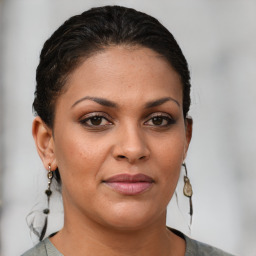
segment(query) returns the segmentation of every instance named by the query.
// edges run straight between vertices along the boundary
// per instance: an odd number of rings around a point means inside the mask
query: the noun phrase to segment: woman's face
[[[179,76],[165,59],[152,50],[145,48],[127,48],[119,46],[110,48],[91,57],[83,62],[70,76],[67,83],[67,89],[59,98],[56,104],[56,111],[52,141],[52,147],[53,155],[51,160],[58,166],[62,180],[62,191],[66,220],[82,220],[120,229],[136,229],[160,221],[165,221],[166,207],[174,192],[179,176],[181,165],[185,157],[190,139],[190,127],[186,129],[184,122],[182,104],[182,86]]]

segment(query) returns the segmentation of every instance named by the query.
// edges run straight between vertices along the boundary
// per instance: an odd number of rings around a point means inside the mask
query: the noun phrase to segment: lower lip
[[[151,182],[105,182],[106,186],[107,185],[116,191],[122,194],[127,195],[136,195],[142,193],[152,187],[153,183]]]

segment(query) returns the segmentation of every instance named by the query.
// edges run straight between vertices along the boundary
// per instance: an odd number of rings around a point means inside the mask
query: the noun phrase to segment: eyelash
[[[80,119],[80,123],[85,126],[91,128],[95,128],[97,129],[109,126],[113,124],[110,120],[109,122],[109,117],[108,117],[103,113],[91,113],[86,116],[89,116],[85,118],[81,120]],[[93,125],[92,123],[93,118],[99,118],[102,123],[103,118],[104,119],[108,122],[108,124],[102,125]],[[92,122],[91,123],[92,124],[88,124],[88,121]]]
[[[143,124],[145,124],[150,121],[153,121],[154,118],[159,118],[163,120],[161,121],[166,121],[167,123],[163,125],[164,124],[156,125],[152,125],[152,127],[157,128],[163,128],[168,127],[173,124],[175,123],[175,121],[169,114],[159,113],[156,113],[152,114],[148,120]]]
[[[90,113],[87,117],[81,120],[80,121],[81,124],[89,128],[99,129],[106,128],[109,126],[113,125],[113,122],[109,121],[110,118],[103,113]],[[159,113],[155,113],[151,115],[144,124],[147,126],[151,126],[153,128],[165,128],[175,123],[175,121],[169,114]],[[166,121],[167,123],[163,125],[164,124],[154,125],[155,124],[152,125],[146,124],[151,121],[152,123],[154,118],[160,118],[160,121]],[[98,122],[99,121],[100,121],[99,125],[92,124],[93,118],[99,118]],[[101,124],[103,119],[109,123],[101,125],[100,122]],[[89,120],[91,124],[88,124]],[[93,120],[96,121],[98,120]]]

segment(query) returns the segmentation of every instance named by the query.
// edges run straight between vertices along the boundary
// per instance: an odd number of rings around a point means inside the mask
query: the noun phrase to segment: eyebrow
[[[172,101],[175,102],[180,108],[180,103],[176,100],[170,97],[164,97],[166,98],[162,98],[157,100],[151,101],[146,104],[146,108],[150,108],[158,106],[163,104],[168,101]]]
[[[103,98],[93,97],[88,96],[84,97],[80,99],[73,104],[71,108],[72,108],[79,103],[85,100],[90,100],[95,102],[103,106],[111,107],[116,108],[117,108],[117,104],[109,100]]]
[[[88,100],[94,101],[95,102],[103,106],[111,107],[114,108],[118,108],[118,104],[117,104],[114,102],[103,98],[95,97],[85,96],[87,97],[84,97],[75,102],[71,107],[72,108],[76,105],[83,101]],[[152,108],[163,104],[166,102],[171,101],[175,102],[180,108],[180,103],[176,100],[170,97],[164,97],[166,98],[162,98],[155,100],[151,101],[147,103],[146,102],[145,108]]]

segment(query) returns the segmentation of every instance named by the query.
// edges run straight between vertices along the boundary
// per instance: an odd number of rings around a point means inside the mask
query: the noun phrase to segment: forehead
[[[129,101],[148,99],[156,97],[170,96],[178,98],[177,100],[182,101],[182,87],[179,75],[171,66],[167,60],[154,51],[150,49],[142,47],[134,47],[114,46],[97,53],[84,61],[73,71],[69,77],[66,85],[67,90],[64,94],[71,100],[77,100],[77,97],[88,96],[97,96],[119,100],[131,100]]]

